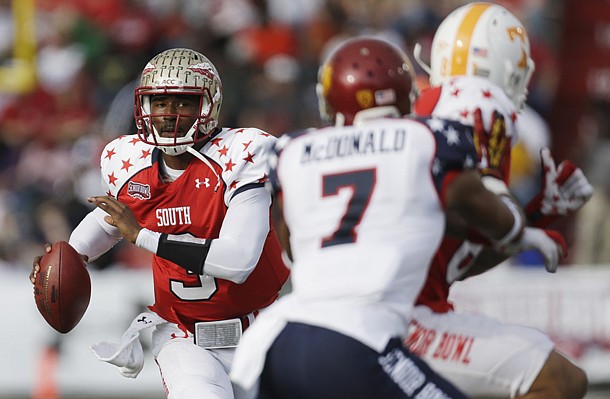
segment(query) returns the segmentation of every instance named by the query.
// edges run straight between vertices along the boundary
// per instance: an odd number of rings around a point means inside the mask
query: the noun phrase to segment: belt
[[[204,348],[208,349],[229,348],[236,347],[241,339],[242,333],[251,325],[258,313],[258,310],[247,315],[231,319],[205,322],[196,322],[194,326],[194,336],[195,344]]]
[[[255,311],[250,313],[244,316],[238,318],[241,320],[242,328],[242,332],[246,330],[252,323],[257,316],[258,316],[259,312],[258,310]]]

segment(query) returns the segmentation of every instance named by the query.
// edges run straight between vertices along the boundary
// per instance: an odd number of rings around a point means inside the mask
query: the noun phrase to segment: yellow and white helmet
[[[436,86],[456,76],[470,75],[484,77],[501,87],[514,103],[517,109],[522,109],[527,96],[527,87],[535,67],[530,54],[530,42],[523,24],[512,14],[502,6],[485,2],[476,2],[459,7],[447,16],[440,25],[434,36],[431,52],[430,85]]]

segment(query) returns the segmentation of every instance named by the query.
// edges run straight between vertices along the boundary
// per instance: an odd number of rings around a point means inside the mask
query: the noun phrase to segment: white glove
[[[563,160],[557,169],[558,175],[559,191],[562,198],[564,199],[566,208],[568,212],[574,212],[578,210],[590,199],[593,194],[593,188],[584,174],[583,171],[570,161],[568,160]]]
[[[542,187],[540,193],[534,197],[526,207],[525,211],[529,221],[540,227],[548,225],[557,218],[579,210],[591,197],[593,193],[593,188],[581,169],[569,160],[564,160],[557,167],[549,149],[545,147],[540,151],[542,167]]]
[[[541,253],[544,258],[545,268],[549,273],[556,273],[560,258],[567,254],[567,245],[563,237],[558,231],[528,227],[525,227],[520,237],[501,250],[511,255],[533,249]]]

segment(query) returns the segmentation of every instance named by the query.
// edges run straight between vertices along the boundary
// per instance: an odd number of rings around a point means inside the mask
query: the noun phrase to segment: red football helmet
[[[416,92],[413,68],[406,54],[396,46],[380,39],[369,37],[361,37],[349,40],[334,50],[319,69],[317,91],[322,119],[330,123],[352,125],[356,114],[362,110],[375,109],[379,116],[391,115],[400,116],[411,113],[411,103],[415,100]]]

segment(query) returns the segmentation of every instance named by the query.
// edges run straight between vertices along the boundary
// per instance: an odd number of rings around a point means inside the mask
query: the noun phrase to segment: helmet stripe
[[[462,75],[466,75],[467,69],[471,38],[477,23],[484,11],[492,5],[488,3],[473,3],[465,16],[457,31],[453,48],[450,76]]]

